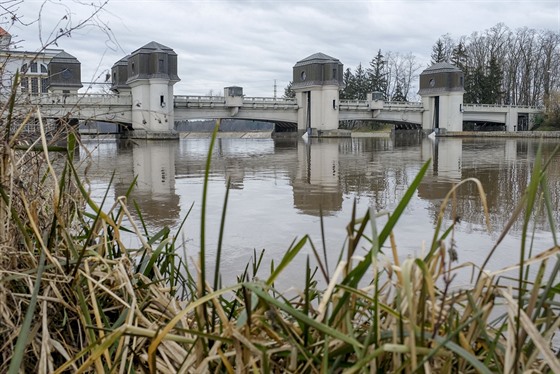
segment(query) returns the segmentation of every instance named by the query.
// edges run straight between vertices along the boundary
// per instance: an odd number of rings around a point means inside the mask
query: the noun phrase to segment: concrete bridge
[[[43,116],[51,118],[69,117],[84,120],[113,122],[127,125],[132,137],[147,138],[176,138],[175,122],[183,120],[229,118],[275,122],[277,131],[289,131],[306,132],[312,136],[337,132],[341,121],[362,120],[387,122],[420,128],[427,132],[449,132],[462,131],[464,121],[502,123],[508,132],[528,129],[535,114],[543,112],[540,108],[515,106],[471,105],[463,103],[464,83],[463,73],[453,65],[441,63],[429,67],[420,75],[419,94],[422,98],[421,103],[397,102],[384,102],[377,93],[370,93],[366,100],[340,100],[339,93],[343,86],[343,65],[339,60],[318,52],[298,62],[293,67],[292,87],[295,93],[295,99],[282,99],[244,96],[242,87],[224,87],[224,96],[174,96],[172,87],[180,80],[177,74],[177,56],[172,49],[155,42],[151,42],[117,62],[112,68],[111,87],[113,94],[99,95],[77,93],[76,82],[71,83],[75,90],[65,90],[63,74],[56,75],[58,82],[55,90],[49,93],[29,96],[25,103],[39,106]],[[63,60],[58,68],[64,73]]]
[[[174,116],[175,122],[188,120],[225,118],[266,121],[275,123],[277,131],[295,131],[302,129],[298,124],[298,112],[300,108],[296,99],[257,97],[244,97],[239,106],[229,105],[226,96],[199,96],[175,95],[173,99]],[[133,99],[131,95],[95,94],[45,94],[30,97],[26,103],[39,107],[43,116],[49,118],[57,118],[70,117],[82,120],[110,122],[124,124],[131,124]],[[423,129],[423,114],[425,110],[422,103],[406,102],[388,102],[370,100],[341,100],[338,105],[339,121],[349,121],[353,120],[385,122],[405,125]],[[487,105],[464,104],[463,109],[463,121],[504,124],[507,131],[528,130],[529,121],[534,114],[542,113],[542,109],[524,106]]]
[[[284,128],[289,127],[294,131],[302,128],[298,124],[298,113],[301,109],[297,99],[254,97],[243,97],[240,102],[234,103],[226,96],[175,96],[174,100],[175,116],[175,121],[180,121],[198,119],[228,118],[267,121],[281,124]],[[420,103],[374,101],[370,94],[367,100],[341,100],[338,105],[339,121],[362,120],[370,120],[386,122],[398,122],[417,125],[422,125],[422,104]],[[224,88],[227,93],[229,88]]]

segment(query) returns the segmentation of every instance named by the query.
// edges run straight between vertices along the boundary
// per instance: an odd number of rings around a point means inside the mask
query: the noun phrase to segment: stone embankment
[[[436,135],[439,137],[492,137],[515,138],[560,138],[560,131],[524,131],[516,132],[494,131],[464,131],[460,132],[449,132],[443,133]]]
[[[272,137],[272,131],[252,131],[250,132],[218,132],[216,136],[218,138],[229,138],[252,139],[268,139]],[[180,132],[179,135],[181,139],[189,139],[212,138],[212,132]]]

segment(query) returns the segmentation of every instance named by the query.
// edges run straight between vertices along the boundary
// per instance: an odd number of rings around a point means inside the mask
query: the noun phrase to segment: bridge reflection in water
[[[484,187],[494,233],[486,233],[484,225],[484,215],[475,184],[467,184],[457,190],[455,205],[461,221],[455,234],[460,260],[481,263],[492,246],[520,199],[530,177],[531,169],[538,147],[538,141],[517,139],[470,139],[440,138],[435,141],[408,135],[396,138],[314,139],[309,143],[291,139],[216,139],[208,188],[207,229],[208,251],[211,257],[215,250],[227,179],[231,180],[223,259],[231,281],[241,272],[254,249],[266,248],[267,258],[279,259],[295,237],[309,234],[317,246],[321,243],[319,216],[323,213],[327,248],[332,261],[336,260],[346,234],[345,228],[356,200],[358,216],[371,206],[377,211],[394,209],[424,162],[433,157],[431,167],[401,219],[395,233],[402,256],[420,254],[424,242],[429,244],[443,198],[453,185],[465,178],[478,178]],[[194,257],[198,251],[200,204],[209,139],[184,139],[176,142],[139,141],[124,143],[86,143],[93,151],[93,166],[89,173],[95,197],[99,199],[107,184],[112,171],[116,169],[115,183],[111,189],[112,197],[125,194],[134,177],[138,175],[137,186],[131,195],[141,208],[145,222],[154,230],[165,225],[176,228],[190,207],[195,204],[179,239],[186,242],[187,254]],[[495,268],[517,261],[520,224],[516,223],[501,245],[498,254],[489,266]],[[559,220],[560,160],[557,155],[549,173],[555,219]],[[536,248],[545,249],[553,245],[545,219],[541,219],[536,231]],[[300,280],[301,270],[294,270],[282,280],[291,285]],[[544,155],[550,155],[556,143],[543,142]],[[295,266],[302,266],[303,257]]]

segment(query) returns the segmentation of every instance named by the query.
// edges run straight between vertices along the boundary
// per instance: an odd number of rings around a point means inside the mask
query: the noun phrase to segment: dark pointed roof
[[[170,48],[157,42],[153,41],[151,41],[142,47],[131,53],[131,55],[133,55],[139,53],[147,53],[160,52],[164,52],[170,54],[175,54],[175,52]]]
[[[61,51],[61,52],[55,55],[50,62],[51,63],[79,63],[78,59],[74,56],[64,51]]]
[[[421,75],[426,74],[441,73],[446,72],[461,72],[461,70],[457,67],[447,62],[441,62],[439,63],[433,64],[433,65],[424,70],[421,74]]]
[[[63,59],[75,59],[76,57],[64,51],[59,52],[54,58]]]
[[[120,65],[127,66],[130,55],[128,55],[122,58],[113,65],[113,67],[118,66],[122,66]]]
[[[318,63],[320,64],[333,63],[340,63],[340,60],[337,59],[333,57],[327,55],[323,53],[319,52],[311,55],[297,62],[295,66],[294,67]]]

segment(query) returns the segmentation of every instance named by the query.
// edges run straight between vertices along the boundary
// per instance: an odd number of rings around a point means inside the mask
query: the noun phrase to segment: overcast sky
[[[291,79],[293,65],[298,61],[316,52],[322,52],[338,59],[353,70],[360,62],[366,66],[379,50],[402,54],[413,53],[423,68],[428,64],[433,45],[440,36],[447,33],[454,39],[477,32],[482,32],[501,22],[513,30],[522,27],[560,31],[560,0],[531,0],[527,1],[495,0],[450,0],[446,1],[410,0],[286,0],[282,1],[234,0],[197,0],[110,0],[96,20],[111,30],[108,35],[95,26],[74,31],[71,37],[61,39],[57,45],[82,61],[82,81],[104,80],[105,74],[116,61],[151,41],[156,41],[173,49],[178,54],[180,82],[175,85],[175,94],[205,95],[211,91],[220,94],[225,86],[236,85],[242,86],[247,96],[272,96],[276,79],[279,97],[283,94],[284,88]],[[66,22],[76,25],[92,13],[92,3],[98,5],[104,2],[97,0],[55,0],[49,1],[23,0],[17,13],[23,22],[32,22],[41,13],[41,21],[24,27],[16,23],[12,25],[7,17],[1,20],[2,26],[19,39],[21,49],[34,50],[40,47],[39,35],[46,41],[53,31],[66,26]],[[68,20],[61,19],[68,14]],[[1,4],[11,0],[1,0]]]

